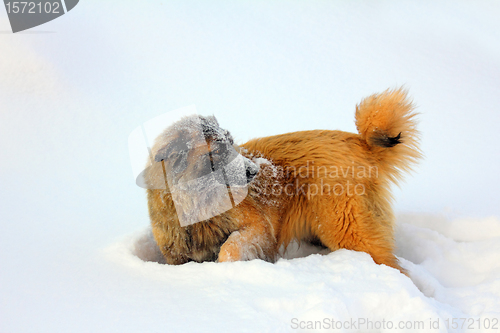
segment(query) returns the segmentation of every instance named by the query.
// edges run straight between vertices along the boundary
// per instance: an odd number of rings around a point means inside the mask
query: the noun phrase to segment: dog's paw
[[[241,260],[241,257],[239,249],[235,246],[234,245],[232,246],[223,246],[220,251],[218,258],[218,262],[230,262],[237,261]]]
[[[227,240],[221,247],[218,259],[219,262],[243,261],[247,260],[258,259],[262,259],[266,260],[267,258],[261,246],[257,240],[253,239],[254,242],[250,243],[248,241],[239,231],[234,231]]]
[[[242,260],[240,247],[238,243],[241,243],[241,235],[237,230],[230,235],[226,241],[221,247],[218,258],[218,262],[227,262],[238,261]]]

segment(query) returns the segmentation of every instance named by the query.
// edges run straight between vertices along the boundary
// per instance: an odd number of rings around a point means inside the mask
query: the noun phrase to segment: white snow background
[[[500,331],[486,330],[484,324],[500,319],[500,207],[498,198],[500,159],[500,2],[490,1],[332,1],[108,1],[84,0],[65,16],[33,29],[12,35],[5,10],[0,9],[0,332],[279,332],[314,331],[306,326],[324,318],[345,321],[363,319],[394,324],[394,329],[373,327],[376,332],[398,332],[398,323],[411,327],[416,320],[426,325],[412,331]],[[410,273],[411,279],[388,267],[375,265],[367,254],[343,250],[321,256],[305,246],[274,264],[259,261],[168,266],[156,262],[158,254],[148,232],[149,223],[144,190],[135,185],[129,160],[127,142],[130,131],[155,116],[195,103],[200,114],[214,114],[240,143],[254,137],[308,129],[339,129],[354,132],[354,107],[364,96],[405,84],[418,106],[425,159],[395,194],[398,215],[397,254]],[[367,331],[366,327],[330,329],[323,325],[324,332]],[[454,318],[467,318],[464,328],[445,327]],[[440,319],[439,329],[430,324]]]

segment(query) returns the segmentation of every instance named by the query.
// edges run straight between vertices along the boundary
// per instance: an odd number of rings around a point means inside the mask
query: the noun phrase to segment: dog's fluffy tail
[[[392,182],[397,183],[402,177],[402,172],[410,172],[414,164],[422,157],[419,147],[419,133],[416,128],[416,115],[412,101],[408,98],[406,89],[398,88],[400,89],[388,90],[379,94],[375,94],[364,99],[356,108],[356,124],[359,134],[367,143],[377,163]]]

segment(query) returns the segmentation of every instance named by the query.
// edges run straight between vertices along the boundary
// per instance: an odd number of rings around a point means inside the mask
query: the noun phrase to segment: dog
[[[221,128],[213,116],[206,117],[196,116],[186,117],[166,129],[156,140],[151,150],[154,162],[145,173],[145,180],[150,186],[147,190],[148,208],[154,237],[168,264],[181,264],[191,261],[215,261],[222,262],[257,259],[273,262],[278,258],[279,249],[294,240],[320,244],[333,251],[342,248],[369,253],[376,264],[383,264],[404,272],[394,254],[394,217],[392,209],[390,187],[401,180],[404,173],[410,172],[421,157],[415,110],[406,90],[399,88],[372,95],[362,100],[356,107],[355,120],[358,133],[328,130],[309,130],[253,139],[238,147],[228,131]],[[237,176],[230,176],[231,170],[224,167],[232,164],[238,165]],[[197,181],[209,177],[210,181]],[[221,201],[221,194],[228,193]]]

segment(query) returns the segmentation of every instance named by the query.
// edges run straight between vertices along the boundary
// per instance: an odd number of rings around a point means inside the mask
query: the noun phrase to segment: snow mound
[[[398,218],[401,223],[396,233],[397,254],[404,259],[403,266],[409,270],[413,281],[426,296],[434,298],[439,301],[452,305],[469,316],[496,318],[500,318],[500,222],[497,218],[449,220],[443,217],[426,215],[403,215]]]
[[[451,238],[466,239],[466,228],[495,228],[495,218],[456,223],[436,216],[406,215],[400,217],[396,237],[399,256],[411,279],[389,267],[376,265],[368,254],[343,249],[330,253],[323,249],[302,244],[293,244],[275,265],[259,260],[229,263],[190,263],[178,266],[162,265],[162,257],[149,228],[137,233],[107,249],[108,258],[140,274],[147,281],[161,281],[176,290],[178,311],[196,306],[202,298],[204,315],[215,321],[205,327],[207,331],[220,329],[222,320],[224,328],[239,331],[261,331],[285,332],[300,328],[308,330],[327,331],[335,325],[344,325],[337,331],[405,331],[410,327],[416,332],[447,332],[446,320],[451,323],[452,318],[470,318],[488,320],[500,317],[500,238],[490,232],[470,234],[467,242]],[[483,331],[477,327],[474,331]]]

